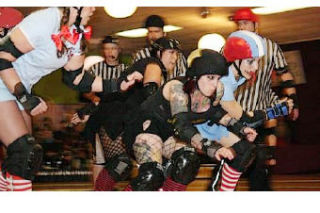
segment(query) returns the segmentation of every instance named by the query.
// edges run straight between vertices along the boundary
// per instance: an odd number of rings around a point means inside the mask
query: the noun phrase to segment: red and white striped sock
[[[132,187],[129,183],[123,191],[133,191]]]
[[[97,178],[95,184],[94,191],[111,191],[114,187],[116,183],[116,181],[111,177],[106,169],[102,169]]]
[[[32,182],[23,178],[18,176],[12,175],[8,172],[7,172],[6,176],[8,184],[8,191],[32,191]]]
[[[180,183],[178,183],[174,181],[170,178],[167,178],[164,183],[162,188],[164,192],[165,191],[186,191],[187,185],[184,185]]]
[[[220,188],[220,191],[234,191],[238,182],[239,179],[242,173],[240,172],[239,172],[231,167],[226,163],[225,162],[222,171],[222,180]]]
[[[7,191],[8,188],[7,187],[8,184],[6,179],[3,175],[1,170],[1,166],[0,168],[0,191]]]

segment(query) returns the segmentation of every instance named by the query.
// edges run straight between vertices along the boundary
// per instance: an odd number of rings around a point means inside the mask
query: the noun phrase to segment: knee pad
[[[164,179],[163,169],[161,165],[162,164],[160,164],[156,162],[149,162],[142,164],[139,168],[139,173],[137,177],[131,182],[132,189],[135,191],[156,191],[163,185]]]
[[[184,185],[187,185],[193,181],[198,173],[200,166],[200,160],[194,148],[187,147],[183,147],[172,154],[171,160],[171,164],[169,168],[169,172],[168,174],[175,182],[180,183]]]
[[[256,146],[253,144],[245,140],[241,140],[230,147],[235,151],[236,155],[236,156],[229,164],[230,166],[240,172],[244,172],[252,163],[256,156]]]
[[[107,161],[106,166],[105,166],[108,172],[113,178],[116,181],[122,181],[126,179],[127,179],[131,172],[133,167],[131,160],[127,154],[126,153],[122,153],[122,154],[114,156],[114,157]]]
[[[34,139],[31,135],[27,134],[19,138],[10,144],[7,148],[7,158],[5,159],[3,164],[5,171],[7,171],[14,175],[16,175],[29,180],[33,180],[35,175],[41,166],[42,161],[43,153],[42,147],[38,144],[36,144]]]

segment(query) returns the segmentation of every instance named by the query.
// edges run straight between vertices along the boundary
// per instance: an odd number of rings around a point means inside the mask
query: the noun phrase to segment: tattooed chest
[[[210,103],[211,103],[210,99],[202,95],[199,91],[195,91],[191,96],[191,110],[194,112],[198,112],[198,113],[207,111],[210,107]]]

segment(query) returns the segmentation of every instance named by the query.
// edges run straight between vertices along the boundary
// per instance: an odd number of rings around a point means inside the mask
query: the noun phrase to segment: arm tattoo
[[[183,90],[183,85],[181,84],[173,84],[169,91],[170,95],[170,102],[171,112],[172,116],[181,112],[188,112],[188,100],[189,102],[188,96]]]

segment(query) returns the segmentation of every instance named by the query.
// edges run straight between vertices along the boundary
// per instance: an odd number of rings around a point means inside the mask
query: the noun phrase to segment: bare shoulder
[[[180,81],[176,80],[172,80],[170,81],[164,85],[163,91],[163,95],[166,100],[169,100],[172,93],[174,93],[174,91],[183,91],[183,83]]]

